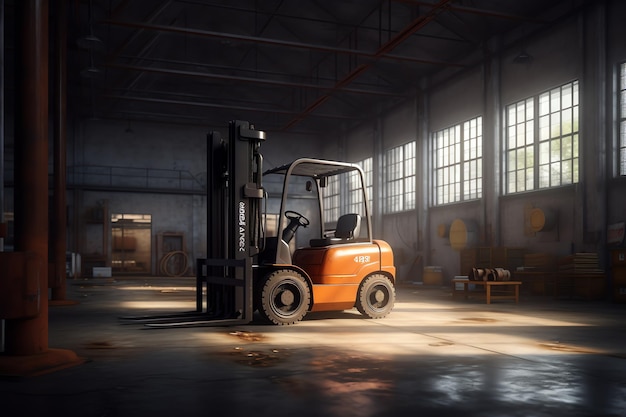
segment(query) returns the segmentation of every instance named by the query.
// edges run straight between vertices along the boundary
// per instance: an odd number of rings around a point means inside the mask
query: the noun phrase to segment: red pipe
[[[436,18],[438,14],[446,10],[452,0],[439,0],[428,13],[421,15],[400,31],[390,39],[375,52],[374,56],[375,60],[390,56],[389,53],[411,36]],[[347,75],[336,83],[334,87],[318,98],[310,104],[283,127],[282,130],[287,130],[303,120],[318,107],[328,100],[335,91],[342,90],[370,68],[376,61],[369,61],[359,65],[355,68]]]

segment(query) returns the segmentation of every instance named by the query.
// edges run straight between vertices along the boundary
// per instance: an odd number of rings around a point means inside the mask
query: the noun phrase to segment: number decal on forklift
[[[239,252],[245,252],[246,248],[245,249],[246,243],[246,207],[244,202],[240,200],[239,205],[239,210],[238,214],[239,222]]]
[[[357,263],[369,263],[370,261],[370,256],[368,255],[359,255],[354,257],[354,262]]]

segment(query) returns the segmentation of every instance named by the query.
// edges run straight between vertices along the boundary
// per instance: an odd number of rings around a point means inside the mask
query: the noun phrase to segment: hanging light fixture
[[[523,47],[522,49],[518,55],[513,59],[513,63],[520,64],[528,64],[532,62],[533,58],[533,56],[528,53]]]
[[[89,50],[97,49],[103,47],[103,42],[94,34],[93,29],[93,21],[92,0],[90,0],[88,4],[88,16],[89,34],[86,35],[79,38],[76,42],[79,48]]]
[[[94,50],[102,49],[104,45],[102,41],[98,37],[94,35],[93,28],[93,7],[92,0],[90,0],[88,4],[88,14],[89,34],[86,35],[80,38],[76,41],[78,46],[83,49],[88,50],[89,56],[89,66],[81,70],[80,74],[82,78],[91,79],[99,77],[102,73],[101,69],[95,66],[94,61]]]

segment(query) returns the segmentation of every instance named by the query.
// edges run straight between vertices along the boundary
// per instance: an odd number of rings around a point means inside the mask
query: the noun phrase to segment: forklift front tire
[[[277,325],[290,325],[302,320],[309,308],[311,301],[311,295],[309,287],[304,277],[296,271],[288,270],[279,270],[273,272],[266,277],[262,285],[259,310],[262,317],[271,322]]]
[[[375,274],[366,278],[362,283],[358,292],[356,306],[358,311],[365,316],[374,319],[382,318],[388,315],[393,308],[395,300],[395,288],[389,278],[382,274]]]

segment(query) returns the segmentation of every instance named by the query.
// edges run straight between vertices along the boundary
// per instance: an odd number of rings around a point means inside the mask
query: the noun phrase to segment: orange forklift
[[[144,318],[151,327],[166,327],[245,324],[251,322],[256,311],[263,321],[279,325],[288,325],[300,322],[308,312],[349,310],[355,307],[365,317],[376,319],[389,315],[395,300],[395,271],[393,253],[388,242],[373,239],[370,210],[364,184],[364,173],[358,165],[336,161],[302,158],[282,166],[263,171],[263,158],[259,150],[266,134],[244,121],[230,121],[228,138],[222,138],[218,131],[208,134],[207,257],[196,261],[196,310],[181,314]],[[340,212],[342,207],[350,208],[344,213]]]

